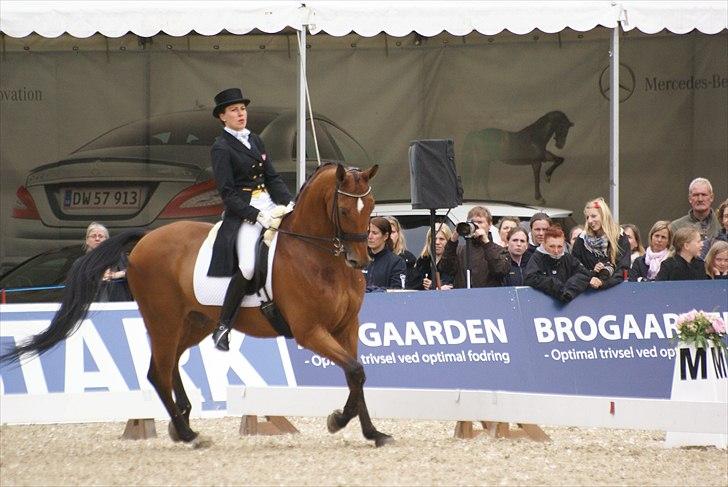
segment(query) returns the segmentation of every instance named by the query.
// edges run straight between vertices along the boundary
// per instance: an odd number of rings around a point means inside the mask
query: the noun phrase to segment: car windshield
[[[62,284],[72,264],[83,252],[80,245],[76,247],[63,249],[39,255],[19,265],[0,279],[0,288],[5,289],[40,287]]]
[[[200,110],[166,115],[132,122],[112,130],[98,137],[74,152],[115,147],[147,146],[160,145],[180,145],[211,146],[221,131],[221,125],[212,118],[210,112]],[[248,119],[248,128],[255,133],[260,133],[278,114],[274,112],[251,112]]]

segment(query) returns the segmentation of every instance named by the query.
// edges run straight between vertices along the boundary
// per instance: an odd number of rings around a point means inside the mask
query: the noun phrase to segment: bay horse
[[[542,163],[548,162],[552,163],[545,173],[546,181],[549,182],[556,168],[564,162],[564,158],[556,155],[545,148],[553,137],[557,149],[563,149],[569,130],[574,125],[562,111],[550,111],[536,121],[518,132],[511,132],[495,128],[488,128],[468,133],[464,145],[463,166],[461,172],[463,180],[470,183],[473,190],[484,184],[487,196],[489,193],[489,163],[498,161],[512,165],[532,165],[535,189],[535,198],[541,205],[545,203],[540,186],[540,174]]]
[[[379,446],[394,442],[392,437],[377,430],[370,419],[363,392],[365,376],[362,364],[357,359],[359,321],[358,314],[364,298],[365,281],[361,270],[369,261],[366,239],[370,215],[375,205],[369,182],[377,172],[377,164],[366,171],[330,164],[319,167],[298,194],[295,210],[284,219],[280,226],[272,276],[274,299],[298,344],[332,361],[344,370],[349,394],[343,409],[334,411],[327,419],[327,427],[331,434],[341,429],[354,417],[358,415],[364,437]],[[4,362],[18,361],[24,356],[40,355],[71,335],[85,317],[101,281],[104,270],[117,261],[124,249],[138,240],[129,257],[127,280],[147,329],[150,341],[151,357],[147,378],[154,387],[171,418],[168,429],[171,439],[205,447],[210,440],[202,440],[189,424],[191,405],[180,377],[179,360],[183,352],[210,335],[217,323],[221,307],[201,305],[194,296],[193,273],[197,253],[213,225],[201,222],[179,221],[148,232],[130,231],[110,238],[75,263],[69,274],[60,307],[47,329],[0,358]],[[241,308],[234,325],[237,330],[256,337],[274,337],[278,335],[258,308]]]

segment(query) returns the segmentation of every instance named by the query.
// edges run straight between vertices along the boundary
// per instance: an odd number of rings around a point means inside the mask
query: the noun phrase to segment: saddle
[[[255,262],[253,276],[249,283],[246,294],[255,292],[261,299],[260,309],[263,314],[268,320],[277,333],[287,338],[292,338],[293,334],[288,324],[269,295],[265,287],[267,281],[268,271],[267,263],[268,259],[269,246],[266,242],[266,232],[262,232],[256,243]]]

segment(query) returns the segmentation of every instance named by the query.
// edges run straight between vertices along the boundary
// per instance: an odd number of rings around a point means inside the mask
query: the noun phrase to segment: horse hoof
[[[189,443],[192,449],[196,449],[209,448],[213,443],[211,439],[202,435],[198,435]]]
[[[389,435],[383,434],[382,435],[375,439],[375,446],[378,448],[387,445],[396,443],[393,437]]]
[[[178,434],[177,430],[172,421],[171,420],[168,424],[168,433],[173,442],[177,442],[181,441],[181,439]]]
[[[336,410],[330,414],[327,419],[327,428],[330,433],[336,433],[343,428],[339,425],[338,418],[343,417],[343,412],[340,410]]]

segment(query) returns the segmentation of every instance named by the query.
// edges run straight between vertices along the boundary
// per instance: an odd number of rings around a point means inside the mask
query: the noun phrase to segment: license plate
[[[63,207],[70,210],[77,209],[137,209],[141,207],[142,191],[140,187],[123,187],[125,188],[107,189],[63,189]]]

